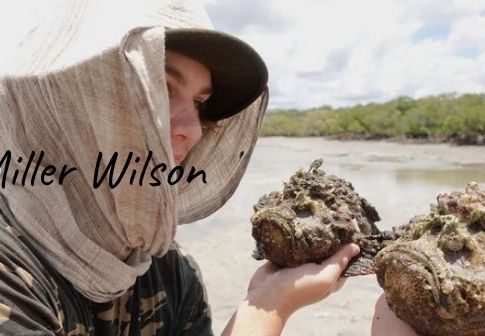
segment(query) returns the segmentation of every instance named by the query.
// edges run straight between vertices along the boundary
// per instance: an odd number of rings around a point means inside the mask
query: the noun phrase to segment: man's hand
[[[320,301],[333,292],[339,290],[345,280],[339,276],[352,258],[359,253],[359,247],[353,243],[344,246],[332,256],[327,259],[320,264],[308,263],[297,267],[280,269],[268,261],[255,272],[250,282],[247,296],[234,315],[222,335],[260,335],[271,336],[280,334],[287,320],[295,311],[304,306]]]
[[[253,276],[249,284],[247,300],[256,306],[260,306],[269,309],[276,309],[288,317],[301,307],[315,303],[325,298],[330,294],[341,288],[346,279],[339,276],[352,258],[359,253],[359,247],[354,244],[349,244],[344,246],[336,253],[324,261],[320,264],[314,263],[309,263],[293,268],[285,268],[281,269],[268,261],[258,269]]]
[[[374,315],[372,323],[372,328],[371,335],[374,336],[389,335],[391,334],[395,336],[419,336],[414,330],[403,321],[397,317],[395,315],[390,309],[387,303],[385,294],[382,294],[376,303]]]

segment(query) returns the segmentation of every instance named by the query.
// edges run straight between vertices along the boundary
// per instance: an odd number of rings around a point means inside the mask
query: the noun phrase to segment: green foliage
[[[393,137],[450,139],[454,137],[485,136],[485,94],[467,94],[459,96],[454,94],[446,94],[437,96],[414,99],[407,97],[401,97],[382,104],[376,104],[358,105],[353,107],[334,109],[328,106],[304,111],[292,110],[277,111],[268,113],[263,123],[262,136],[330,136],[360,138],[386,138]]]

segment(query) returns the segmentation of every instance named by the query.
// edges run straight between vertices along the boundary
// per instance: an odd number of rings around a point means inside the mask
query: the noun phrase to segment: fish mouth
[[[252,237],[256,240],[259,252],[262,253],[262,257],[270,258],[274,262],[280,265],[284,264],[284,251],[291,249],[290,242],[292,241],[285,238],[292,235],[292,231],[288,223],[289,221],[293,220],[293,216],[285,212],[275,211],[275,208],[269,208],[257,211],[251,218],[252,226]]]
[[[251,221],[254,227],[264,227],[268,224],[274,226],[279,227],[282,229],[289,230],[288,223],[293,221],[296,217],[288,211],[281,211],[281,209],[275,208],[266,208],[258,211],[252,216]]]
[[[484,287],[485,283],[476,273],[464,275],[456,274],[450,265],[440,253],[424,247],[420,244],[401,243],[396,246],[389,246],[380,252],[386,252],[376,256],[376,272],[379,283],[388,296],[388,302],[392,302],[400,311],[402,316],[413,316],[416,311],[416,307],[420,307],[420,317],[414,317],[424,323],[434,318],[448,328],[459,330],[465,327],[475,331],[478,325],[482,330],[484,325],[483,319],[485,291]]]
[[[443,293],[442,274],[439,274],[431,256],[419,251],[418,248],[411,249],[402,247],[398,246],[390,246],[380,251],[376,257],[376,265],[377,273],[383,274],[378,281],[382,282],[381,286],[386,287],[399,286],[399,282],[390,281],[386,284],[386,274],[397,270],[397,274],[401,273],[401,276],[408,276],[410,280],[415,283],[414,289],[420,289],[427,292],[430,291],[436,303],[446,303]],[[385,257],[382,257],[382,251],[386,251]],[[401,289],[397,288],[398,292]]]
[[[309,261],[321,261],[333,248],[333,232],[325,229],[323,225],[319,225],[318,218],[312,215],[304,216],[297,214],[290,208],[274,207],[260,210],[255,213],[251,219],[252,224],[252,235],[257,244],[257,251],[256,256],[259,258],[265,258],[280,266],[291,267],[297,266]]]

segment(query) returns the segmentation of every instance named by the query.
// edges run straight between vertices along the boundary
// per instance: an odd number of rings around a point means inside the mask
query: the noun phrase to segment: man
[[[27,27],[32,23],[11,64],[3,67],[9,74],[1,79],[0,106],[3,121],[0,127],[0,150],[12,152],[12,172],[26,173],[27,181],[35,179],[23,160],[32,151],[45,152],[45,165],[58,166],[69,162],[77,169],[60,184],[58,172],[50,170],[57,183],[46,186],[14,182],[14,174],[7,175],[8,183],[1,191],[0,213],[0,335],[211,335],[210,316],[204,289],[197,266],[173,241],[177,224],[191,222],[215,212],[231,195],[242,177],[256,140],[267,103],[267,72],[263,61],[251,47],[234,37],[213,31],[197,2],[172,0],[147,2],[50,2],[40,9],[49,15],[37,21],[23,17]],[[224,332],[228,335],[278,335],[293,312],[303,306],[322,299],[342,285],[338,276],[359,249],[350,244],[320,265],[309,264],[293,269],[279,270],[269,263],[257,270],[250,284],[247,297],[240,305]],[[104,183],[95,189],[91,183],[94,161],[103,153],[102,166],[107,168],[111,154],[145,156],[150,149],[158,162],[201,169],[207,172],[208,181],[197,180],[172,186],[167,183],[155,188],[141,181],[123,181],[114,189]],[[154,173],[163,181],[161,170]]]

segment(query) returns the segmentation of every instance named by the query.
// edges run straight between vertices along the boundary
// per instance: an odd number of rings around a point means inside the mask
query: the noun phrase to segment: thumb
[[[352,243],[343,246],[334,254],[328,258],[323,262],[319,265],[315,265],[321,268],[320,275],[327,277],[326,278],[330,277],[336,279],[338,278],[343,271],[347,266],[349,261],[359,253],[360,249],[358,245]]]

